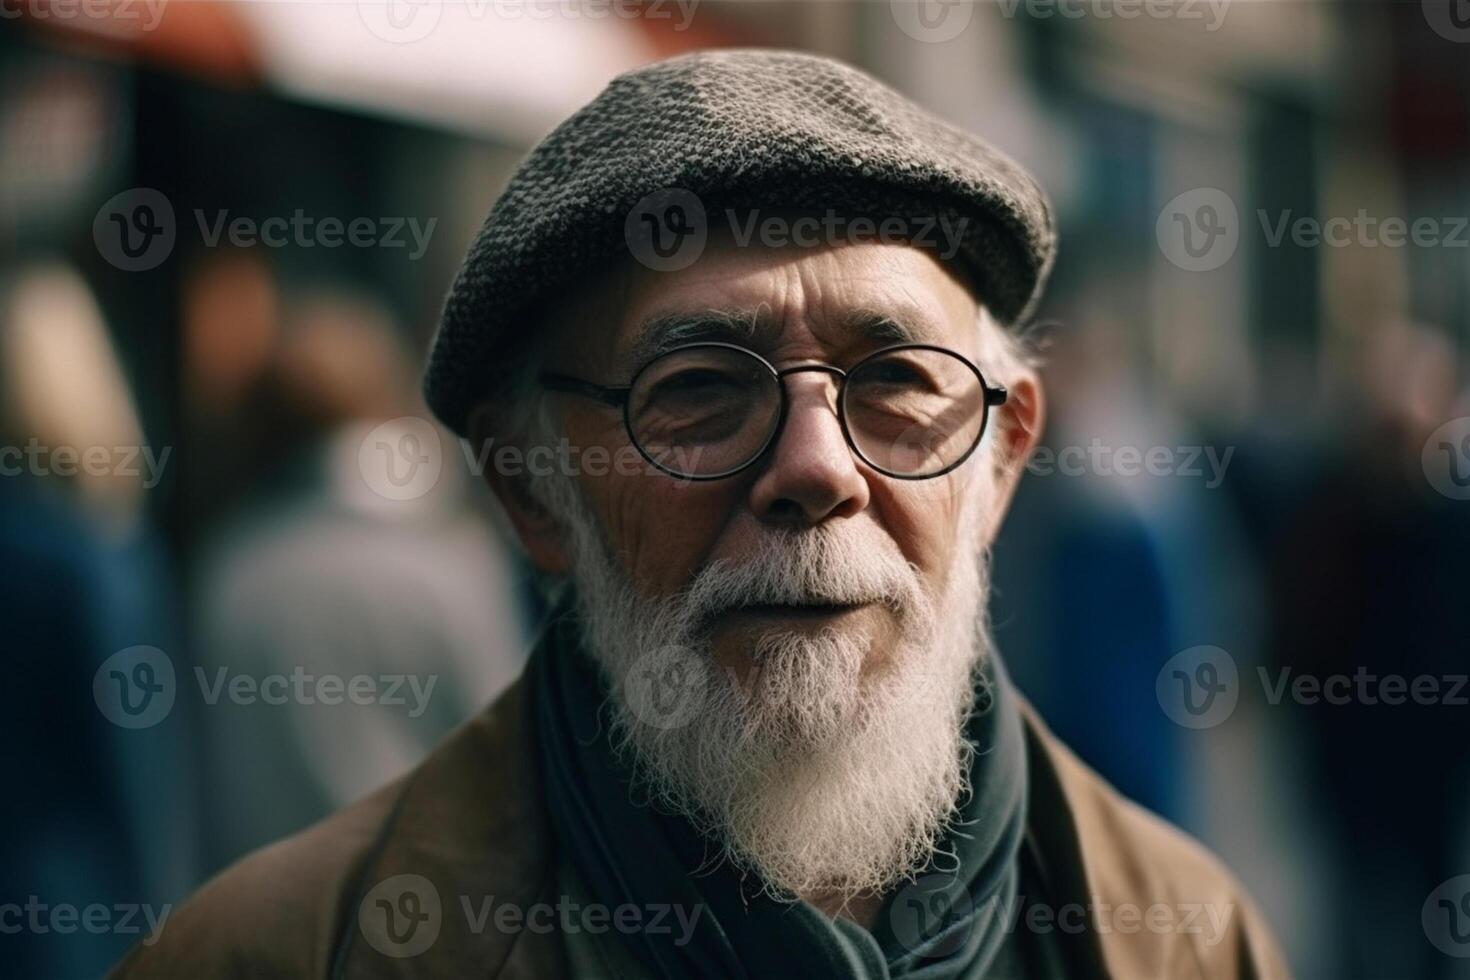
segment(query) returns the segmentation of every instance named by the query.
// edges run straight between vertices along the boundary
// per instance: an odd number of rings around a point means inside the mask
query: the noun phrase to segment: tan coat
[[[527,911],[542,902],[554,907],[568,888],[553,851],[528,720],[524,682],[518,682],[485,711],[452,735],[415,771],[320,823],[242,860],[218,876],[168,919],[154,945],[136,947],[113,971],[117,978],[414,977],[561,978],[599,961],[585,933],[561,934],[546,927],[550,917],[500,918],[504,905]],[[1082,975],[1127,978],[1276,978],[1288,975],[1275,943],[1235,879],[1198,844],[1117,794],[1073,756],[1028,709],[1025,713],[1030,771],[1029,831],[1046,862],[1055,924],[1030,927],[1055,929]],[[387,907],[422,920],[410,931],[398,919],[400,946],[382,930]]]

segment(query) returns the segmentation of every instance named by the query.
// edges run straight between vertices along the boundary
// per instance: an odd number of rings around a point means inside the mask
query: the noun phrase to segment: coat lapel
[[[527,911],[544,902],[555,908],[555,876],[523,680],[519,680],[488,709],[445,741],[408,781],[363,874],[358,893],[339,936],[334,977],[381,980],[438,977],[557,977],[564,973],[561,943],[544,918],[526,919]]]

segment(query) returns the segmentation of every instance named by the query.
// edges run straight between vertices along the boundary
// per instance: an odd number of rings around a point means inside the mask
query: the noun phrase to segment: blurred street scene
[[[522,153],[622,70],[713,45],[797,47],[846,59],[998,146],[1039,176],[1058,210],[1062,253],[1035,330],[1047,358],[1048,430],[994,554],[994,633],[1012,674],[1060,737],[1123,791],[1210,844],[1259,900],[1301,978],[1470,977],[1470,238],[1470,10],[1463,1],[812,0],[808,2],[364,0],[0,0],[0,642],[12,671],[0,720],[8,798],[0,820],[0,907],[0,960],[11,977],[95,977],[199,884],[247,851],[308,824],[398,775],[518,675],[540,614],[526,569],[459,442],[429,422],[416,386],[441,301],[469,241]]]

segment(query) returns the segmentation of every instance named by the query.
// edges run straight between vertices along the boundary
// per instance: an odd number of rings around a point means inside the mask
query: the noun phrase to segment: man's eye
[[[928,385],[928,375],[915,366],[898,360],[880,362],[869,367],[862,373],[861,382],[865,384],[894,385]]]
[[[734,398],[749,388],[741,379],[724,371],[708,369],[687,369],[660,380],[653,390],[650,400],[655,402],[676,400],[686,403],[692,399]]]
[[[659,390],[671,389],[675,390],[710,387],[722,385],[733,385],[735,380],[727,374],[719,371],[704,369],[690,369],[678,373],[660,382]]]

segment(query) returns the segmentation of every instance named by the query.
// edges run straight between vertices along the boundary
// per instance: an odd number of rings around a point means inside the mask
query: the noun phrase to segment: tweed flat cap
[[[447,297],[423,383],[427,403],[444,424],[463,436],[469,410],[498,382],[510,354],[535,332],[535,313],[545,300],[620,255],[638,254],[633,212],[651,199],[670,194],[709,215],[732,210],[819,210],[876,216],[957,218],[957,254],[967,265],[986,305],[1001,323],[1015,325],[1029,317],[1052,265],[1057,240],[1049,202],[1030,175],[987,143],[938,119],[874,79],[835,60],[800,53],[768,50],[701,51],[625,73],[541,142],[520,165],[474,240]]]

